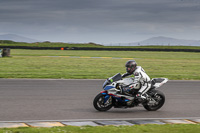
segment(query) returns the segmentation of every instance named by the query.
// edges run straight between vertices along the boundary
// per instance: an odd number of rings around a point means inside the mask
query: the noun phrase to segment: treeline
[[[19,46],[34,47],[100,47],[104,46],[102,45],[91,42],[87,43],[71,43],[55,42],[48,42],[50,41],[40,42],[29,43],[23,42],[16,42],[9,40],[0,40],[0,47],[3,46]]]
[[[40,42],[31,43],[21,42],[16,42],[8,40],[0,40],[0,48],[22,49],[36,49],[41,50],[61,50],[59,49],[66,50],[103,50],[122,51],[165,51],[184,52],[200,52],[200,47],[198,46],[104,46],[99,44],[91,43],[93,42],[82,44],[84,43],[72,43],[54,42],[48,42],[50,41]]]
[[[0,46],[0,48],[4,48],[17,49],[24,49],[41,50],[88,50],[105,51],[164,51],[171,52],[169,51],[176,52],[200,52],[200,49],[168,49],[152,48],[108,48],[104,47],[100,48],[96,47],[36,47],[20,46]]]

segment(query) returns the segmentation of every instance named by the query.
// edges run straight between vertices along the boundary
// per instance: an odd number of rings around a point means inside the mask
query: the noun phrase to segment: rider
[[[142,100],[146,98],[143,94],[147,92],[150,88],[151,86],[151,82],[149,76],[145,73],[144,69],[140,66],[137,66],[137,64],[135,60],[130,60],[128,61],[127,61],[125,65],[127,73],[123,74],[122,77],[123,78],[129,76],[133,74],[134,76],[133,84],[129,85],[128,88],[124,88],[124,91],[130,90],[131,91],[133,89],[138,89],[138,94],[137,92],[136,96],[139,101],[144,101]]]

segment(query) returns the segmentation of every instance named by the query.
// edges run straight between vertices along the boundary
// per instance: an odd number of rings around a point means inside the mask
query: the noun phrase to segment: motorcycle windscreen
[[[120,80],[122,80],[122,77],[120,73],[117,73],[117,74],[112,77],[111,77],[110,81],[113,82]]]

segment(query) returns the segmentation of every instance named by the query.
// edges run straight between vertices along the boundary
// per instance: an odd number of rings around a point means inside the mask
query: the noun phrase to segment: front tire
[[[93,104],[96,110],[101,111],[106,111],[112,108],[113,104],[112,106],[112,98],[110,98],[105,102],[104,103],[105,96],[106,95],[104,95],[100,93],[99,93],[95,98],[93,102]]]
[[[163,93],[161,91],[155,90],[155,95],[151,97],[153,101],[153,103],[149,103],[151,102],[149,101],[143,104],[144,108],[149,111],[155,111],[159,109],[164,105],[165,101],[165,97]]]

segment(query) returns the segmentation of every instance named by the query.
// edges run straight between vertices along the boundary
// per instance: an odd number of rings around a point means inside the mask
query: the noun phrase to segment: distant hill
[[[155,37],[139,42],[140,45],[166,45],[175,46],[179,45],[188,46],[200,46],[200,40],[190,40],[178,39],[166,37],[160,36],[159,37]]]
[[[192,40],[178,39],[167,37],[159,36],[157,37],[153,37],[149,39],[138,42],[128,43],[112,44],[114,47],[114,45],[129,46],[141,46],[156,45],[171,46],[200,46],[200,40]]]
[[[9,40],[17,42],[28,42],[26,43],[40,42],[38,40],[25,37],[14,34],[2,34],[4,35],[0,35],[0,40]]]
[[[143,46],[153,45],[170,46],[200,46],[200,40],[193,40],[179,39],[171,38],[169,37],[160,36],[156,37],[153,37],[149,39],[144,40],[139,42],[125,43],[120,43],[112,44],[112,46]],[[4,35],[0,35],[0,40],[10,40],[16,42],[26,42],[28,43],[41,42],[41,41],[34,39],[17,35],[15,34],[2,34]]]

